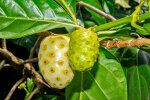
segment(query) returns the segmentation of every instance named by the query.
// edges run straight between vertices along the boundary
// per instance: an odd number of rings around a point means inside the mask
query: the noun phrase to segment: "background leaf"
[[[121,66],[119,63],[112,54],[105,49],[101,47],[99,56],[98,61],[92,69],[92,70],[84,72],[77,72],[75,73],[75,77],[71,83],[66,89],[66,99],[69,100],[94,100],[92,99],[99,100],[126,100],[127,98],[127,85],[125,76]],[[113,56],[108,56],[111,55]]]
[[[89,11],[97,23],[97,24],[101,25],[99,24],[103,24],[106,23],[106,19],[102,16],[101,16],[95,12],[87,8],[84,8],[88,11]],[[97,0],[76,0],[79,1],[77,2],[82,1],[95,7],[103,11],[102,7],[99,1]]]
[[[102,0],[102,6],[105,12],[108,14],[114,15],[114,14],[115,6],[114,8],[115,4],[115,0]]]
[[[146,57],[146,55],[150,55],[149,54],[145,52],[140,50],[140,51],[136,48],[131,48],[127,50],[125,54],[124,52],[124,58],[123,56],[121,63],[122,61],[122,64],[127,71],[127,76],[126,74],[127,78],[128,88],[128,100],[149,100],[150,94],[150,67],[147,65],[149,61],[148,58],[149,56]]]
[[[66,26],[73,27],[80,27],[76,25],[75,24],[72,20],[72,19],[65,10],[54,1],[52,0],[11,0],[1,0],[0,3],[0,38],[18,38],[36,33],[52,29],[60,27],[68,27]]]
[[[129,5],[127,0],[115,0],[115,3],[120,5],[125,8],[130,8],[132,6]]]

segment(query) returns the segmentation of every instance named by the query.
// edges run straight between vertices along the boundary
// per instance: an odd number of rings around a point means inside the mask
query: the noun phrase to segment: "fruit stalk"
[[[132,18],[131,14],[130,16],[125,17],[111,22],[97,26],[98,27],[94,27],[91,29],[95,32],[99,32],[100,31],[109,29],[123,24],[127,24],[131,23]],[[146,12],[148,13],[141,14],[139,17],[139,21],[144,20],[150,18],[150,13]]]

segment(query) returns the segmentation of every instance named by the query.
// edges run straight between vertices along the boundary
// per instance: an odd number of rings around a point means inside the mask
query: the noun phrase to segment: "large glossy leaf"
[[[73,27],[80,27],[76,25],[73,20],[65,10],[53,0],[0,0],[0,38],[17,38],[33,34],[35,33],[44,31],[60,27],[68,27],[66,26]]]
[[[127,100],[127,88],[126,79],[123,71],[121,66],[117,60],[113,56],[109,56],[109,55],[113,55],[105,49],[101,47],[100,49],[100,53],[98,59],[98,61],[92,69],[92,70],[84,72],[77,72],[75,73],[75,77],[71,83],[66,89],[66,99],[69,100]]]

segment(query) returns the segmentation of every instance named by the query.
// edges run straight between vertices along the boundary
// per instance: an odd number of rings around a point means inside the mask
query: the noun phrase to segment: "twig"
[[[45,31],[47,32],[42,32],[35,34],[41,36],[47,36],[55,34],[49,31]]]
[[[86,7],[97,13],[102,16],[103,16],[109,20],[113,21],[116,20],[114,17],[100,10],[95,7],[84,2],[81,1],[79,2],[76,3],[76,6],[85,7]]]
[[[13,54],[9,51],[4,49],[1,49],[0,47],[0,53],[1,57],[3,57],[5,59],[9,60],[11,65],[12,65],[12,68],[13,66],[16,70],[16,68],[19,69],[20,67],[19,66],[20,62],[21,64],[23,60],[18,58]]]
[[[43,78],[42,77],[35,69],[34,67],[33,68],[31,64],[28,63],[24,64],[24,67],[25,69],[24,70],[25,70],[25,72],[27,72],[28,73],[31,74],[32,71],[32,75],[31,77],[33,81],[35,83],[40,90],[43,87],[44,84],[45,86],[50,87],[48,84],[44,82]],[[32,68],[31,67],[32,67]]]
[[[10,100],[11,97],[17,87],[26,77],[27,76],[24,76],[16,82],[13,86],[8,94],[4,100]]]
[[[21,64],[25,61],[23,60],[19,58],[18,58],[9,51],[8,50],[4,50],[0,48],[0,55],[2,55],[5,59],[10,60],[10,64],[8,64],[6,65],[11,66],[15,69],[22,69]],[[26,73],[31,74],[32,71],[32,76],[31,77],[33,81],[38,87],[42,87],[44,85],[48,86],[44,81],[42,77],[34,68],[33,66],[32,68],[32,65],[28,63],[26,63],[24,64],[24,68],[26,72]]]
[[[29,56],[29,59],[33,58],[33,56],[35,52],[37,47],[43,38],[43,37],[40,36],[37,40],[34,46],[33,47],[31,52]]]
[[[39,89],[37,86],[29,96],[27,100],[31,100],[32,98]]]
[[[6,39],[2,39],[2,49],[7,49],[6,44]]]
[[[5,59],[1,61],[0,66],[0,70],[1,70],[6,62],[6,60]]]
[[[144,45],[150,45],[150,39],[144,38],[138,37],[140,38],[138,38],[135,40],[132,39],[128,40],[118,40],[114,41],[112,40],[108,40],[101,42],[101,46],[102,45],[109,49],[116,47],[121,48],[126,47],[130,48],[131,47],[140,47]]]
[[[24,60],[25,61],[20,64],[21,65],[25,65],[23,64],[30,63],[37,62],[38,60],[38,58],[34,58],[30,59]]]

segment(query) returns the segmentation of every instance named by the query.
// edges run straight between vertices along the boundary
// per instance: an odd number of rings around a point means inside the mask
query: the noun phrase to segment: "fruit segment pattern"
[[[74,76],[74,72],[73,71],[69,65],[68,53],[69,47],[69,41],[70,41],[69,37],[63,36],[49,36],[44,39],[43,40],[41,43],[38,55],[39,63],[38,62],[40,71],[42,74],[47,83],[53,88],[62,89],[66,87],[72,80]]]
[[[98,54],[99,54],[99,43],[97,34],[93,32],[89,29],[87,29],[81,28],[71,33],[70,36],[69,53],[69,60],[70,66],[71,66],[73,70],[82,71],[89,70],[93,67],[95,62],[96,62]]]

